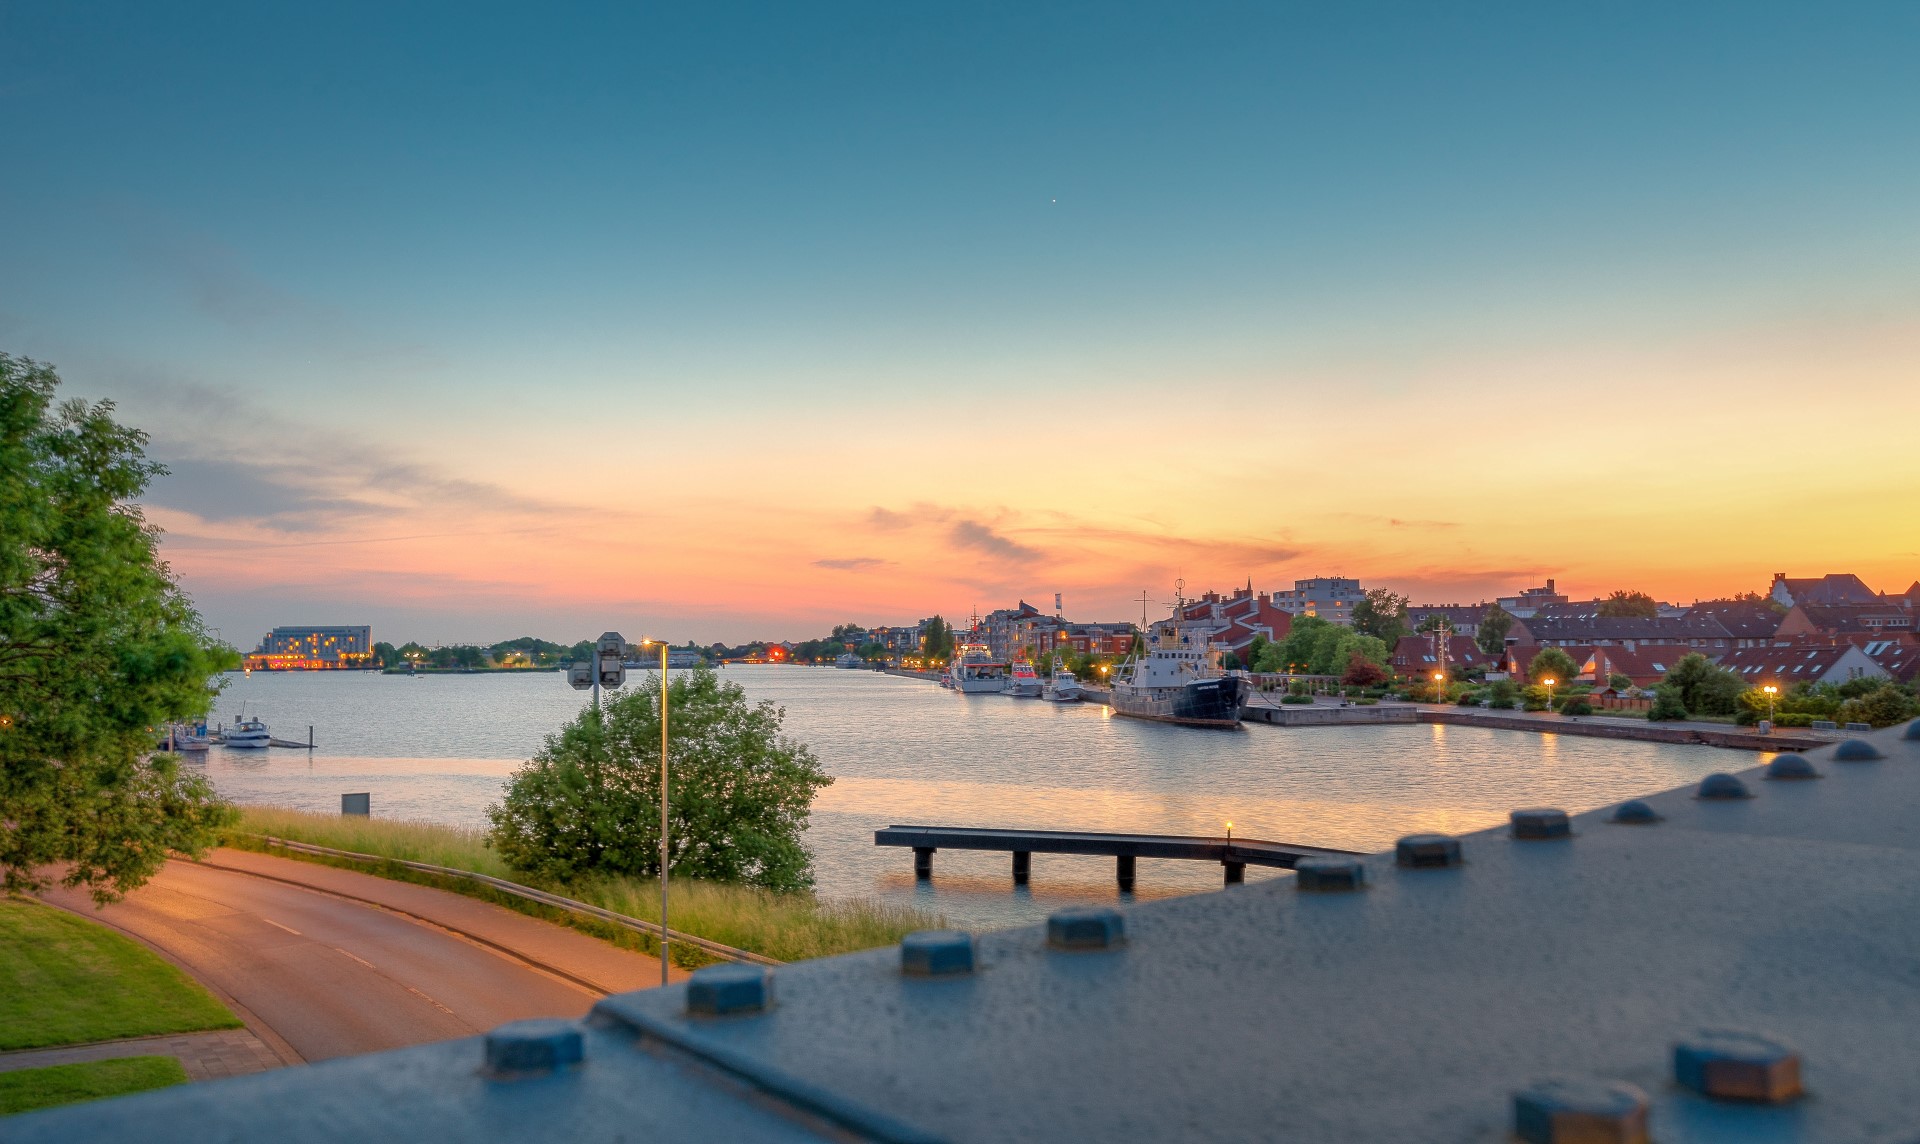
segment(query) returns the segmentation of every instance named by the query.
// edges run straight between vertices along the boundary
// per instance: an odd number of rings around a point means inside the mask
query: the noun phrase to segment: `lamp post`
[[[1444,694],[1442,689],[1445,676],[1443,672],[1434,672],[1433,678],[1435,685],[1435,703],[1441,703],[1445,701]]]
[[[1547,707],[1550,712],[1553,707],[1552,691],[1557,680],[1549,677],[1542,681],[1547,690]]]
[[[1772,683],[1763,686],[1762,690],[1768,696],[1769,708],[1768,722],[1770,728],[1775,716],[1775,703],[1778,687]]]

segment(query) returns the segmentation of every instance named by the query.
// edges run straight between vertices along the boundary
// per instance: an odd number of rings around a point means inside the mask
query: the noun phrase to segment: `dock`
[[[1246,865],[1290,869],[1303,857],[1351,855],[1356,852],[1252,839],[1217,837],[902,825],[894,825],[875,831],[875,845],[913,848],[916,879],[931,879],[933,854],[940,848],[1011,852],[1013,885],[1028,885],[1033,852],[1109,856],[1116,859],[1116,880],[1122,893],[1134,890],[1136,861],[1141,857],[1217,862],[1223,866],[1225,884],[1242,883]]]
[[[1300,727],[1384,724],[1412,724],[1418,722],[1416,708],[1405,705],[1336,706],[1332,705],[1274,705],[1250,703],[1242,706],[1242,722],[1258,722],[1281,726]]]

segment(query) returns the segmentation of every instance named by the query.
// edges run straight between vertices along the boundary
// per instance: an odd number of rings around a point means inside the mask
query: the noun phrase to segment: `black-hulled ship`
[[[1111,701],[1114,714],[1196,726],[1238,728],[1248,681],[1220,669],[1218,655],[1208,645],[1205,635],[1176,619],[1154,625],[1146,650],[1123,663],[1112,686]]]

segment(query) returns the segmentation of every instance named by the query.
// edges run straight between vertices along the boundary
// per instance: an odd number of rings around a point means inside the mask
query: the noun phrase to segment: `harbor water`
[[[1230,820],[1235,836],[1366,851],[1388,848],[1398,836],[1417,831],[1461,832],[1496,825],[1516,806],[1551,806],[1581,811],[1763,760],[1705,746],[1632,742],[1451,726],[1410,725],[1203,730],[1118,718],[1103,707],[952,693],[929,682],[863,671],[766,665],[727,667],[721,675],[786,710],[785,731],[809,745],[836,781],[817,795],[807,836],[820,894],[915,903],[973,929],[1035,921],[1060,905],[1116,901],[1111,858],[1034,855],[1031,886],[1014,891],[1007,854],[942,851],[931,883],[915,883],[910,851],[873,846],[872,830],[894,823],[1219,835]],[[304,739],[313,725],[316,750],[226,750],[215,746],[203,764],[219,791],[233,800],[337,813],[342,792],[369,792],[374,816],[480,827],[510,774],[586,702],[555,673],[398,676],[338,672],[232,675],[215,713],[227,722],[242,709],[266,719],[279,739]],[[1141,859],[1135,899],[1220,890],[1222,869],[1204,863]],[[1284,875],[1249,867],[1249,880]]]

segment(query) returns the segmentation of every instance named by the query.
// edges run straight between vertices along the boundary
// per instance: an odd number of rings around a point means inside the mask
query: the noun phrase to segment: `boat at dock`
[[[851,652],[847,652],[837,657],[834,662],[835,667],[841,669],[860,669],[869,665],[857,655]]]
[[[1012,665],[1012,675],[1005,692],[1014,698],[1041,698],[1043,693],[1043,686],[1032,664],[1024,662],[1017,662]]]
[[[1239,728],[1242,704],[1247,694],[1247,679],[1222,670],[1218,654],[1206,644],[1205,637],[1177,618],[1154,626],[1147,650],[1121,663],[1111,689],[1111,706],[1116,715],[1194,726]]]
[[[232,723],[221,727],[219,740],[225,747],[246,749],[269,748],[273,742],[268,725],[256,717],[249,717],[237,715]]]
[[[987,645],[979,643],[963,643],[956,648],[948,670],[954,690],[967,694],[996,693],[1005,692],[1009,683],[1008,664],[994,660]]]
[[[1045,686],[1043,697],[1049,701],[1063,703],[1078,702],[1084,699],[1085,693],[1074,673],[1063,668],[1055,671]]]

